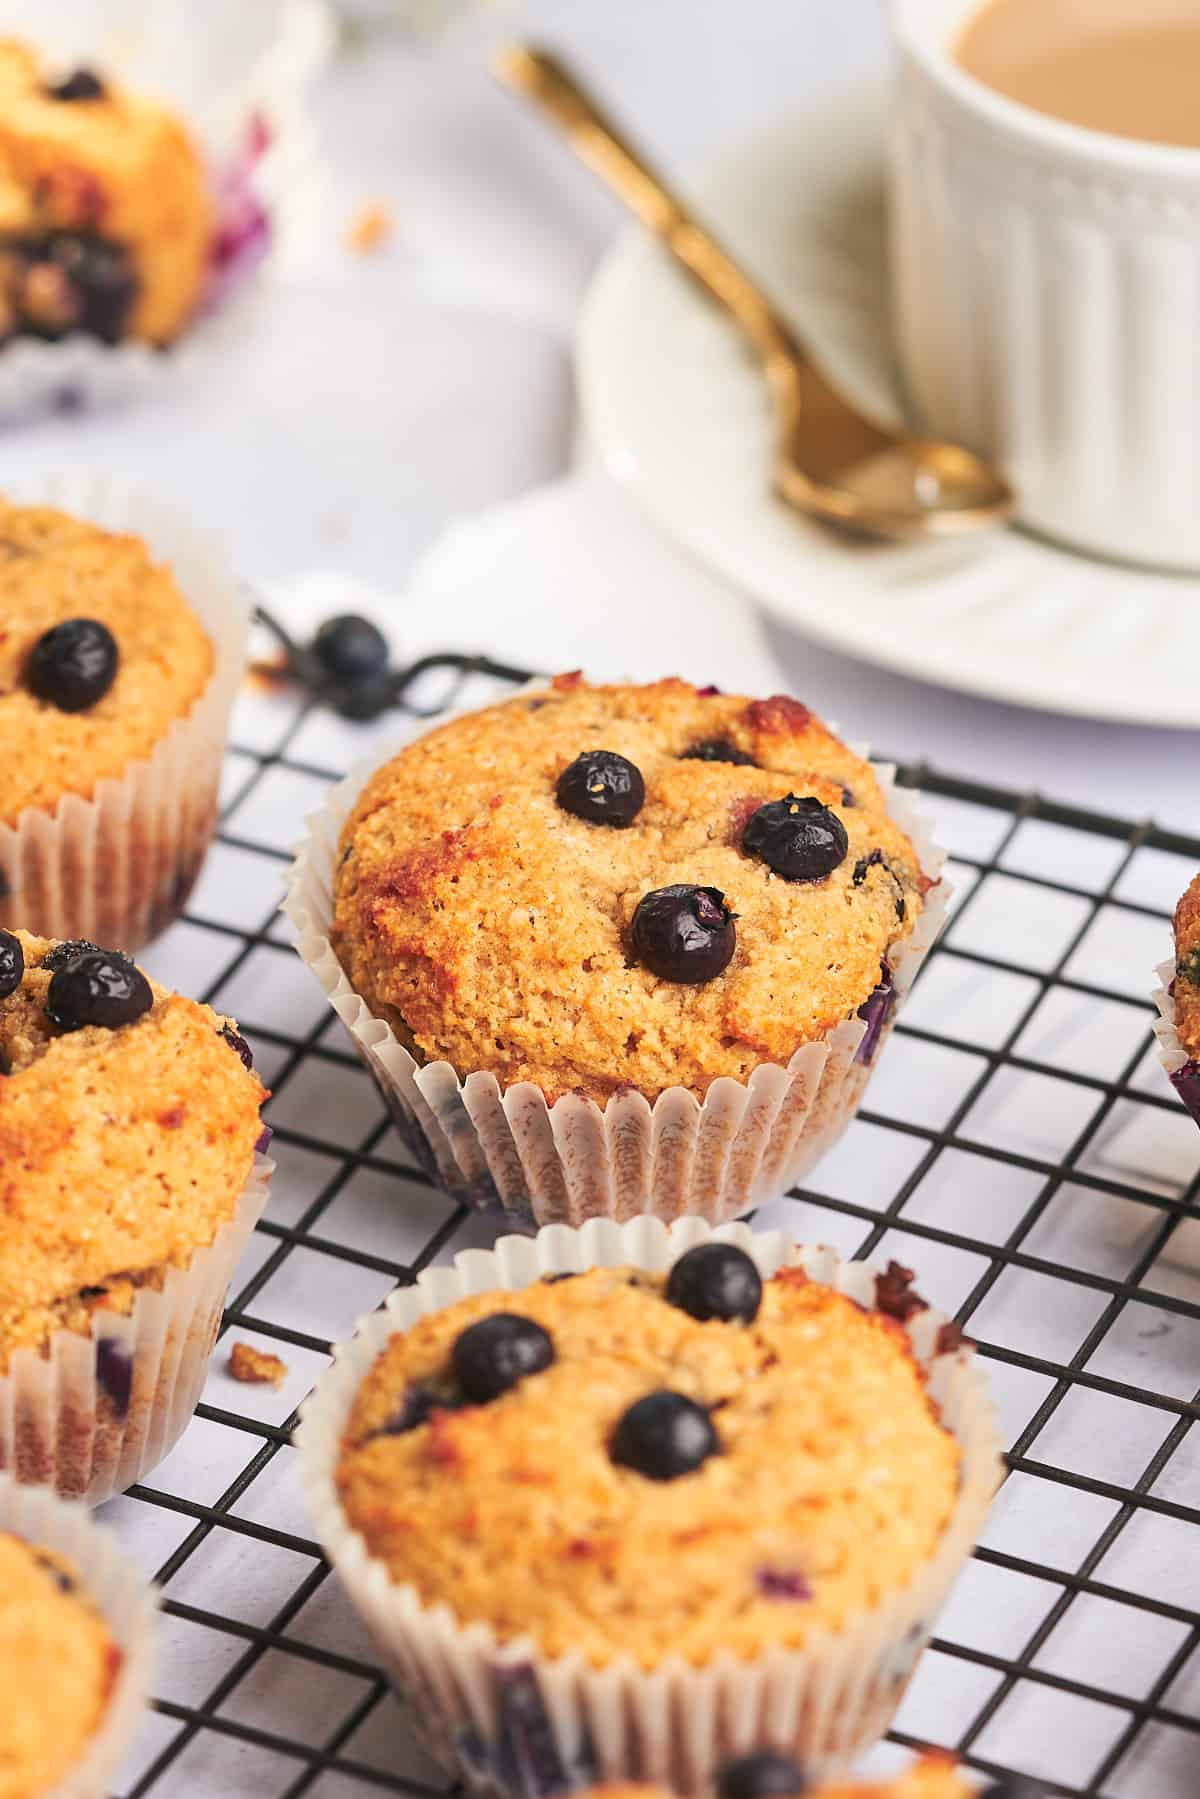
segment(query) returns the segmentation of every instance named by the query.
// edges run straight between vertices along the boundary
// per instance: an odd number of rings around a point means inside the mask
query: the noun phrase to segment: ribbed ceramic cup
[[[426,1605],[412,1586],[396,1583],[344,1517],[334,1480],[342,1434],[357,1389],[391,1334],[471,1293],[521,1289],[548,1275],[598,1266],[632,1266],[661,1274],[689,1247],[715,1237],[744,1247],[767,1277],[790,1265],[868,1307],[877,1302],[876,1271],[826,1248],[800,1246],[782,1231],[753,1235],[745,1225],[710,1226],[695,1217],[667,1226],[645,1217],[622,1226],[598,1219],[577,1230],[552,1225],[533,1238],[503,1237],[492,1252],[470,1250],[391,1295],[384,1309],[362,1320],[306,1403],[297,1437],[308,1504],[318,1537],[365,1621],[425,1745],[447,1769],[501,1799],[534,1799],[603,1780],[652,1780],[685,1795],[710,1791],[716,1769],[728,1757],[767,1745],[793,1755],[815,1777],[841,1772],[886,1731],[951,1587],[978,1535],[1002,1472],[995,1410],[973,1351],[932,1307],[915,1313],[905,1327],[931,1396],[962,1451],[958,1498],[938,1546],[912,1579],[835,1630],[815,1630],[799,1648],[773,1647],[750,1659],[724,1652],[701,1666],[671,1655],[649,1670],[627,1655],[597,1669],[579,1652],[547,1657],[529,1635],[502,1643],[487,1624],[459,1619],[445,1603]]]
[[[1016,486],[1022,522],[1083,549],[1165,567],[1200,567],[1200,150],[1142,143],[1084,129],[1037,113],[990,90],[957,66],[951,53],[958,34],[982,0],[890,0],[899,63],[889,141],[892,293],[900,361],[916,411],[925,427],[993,458]]]

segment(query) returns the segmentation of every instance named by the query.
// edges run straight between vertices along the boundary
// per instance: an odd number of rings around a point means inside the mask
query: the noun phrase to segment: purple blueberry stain
[[[895,1005],[895,993],[890,971],[882,966],[880,982],[858,1011],[858,1017],[864,1020],[867,1026],[854,1060],[866,1066],[871,1066],[879,1049],[885,1029]]]
[[[98,1384],[109,1398],[118,1417],[124,1419],[128,1414],[132,1390],[133,1364],[131,1355],[118,1340],[110,1338],[99,1338],[96,1345],[96,1373]]]
[[[268,1150],[274,1135],[273,1128],[268,1124],[264,1124],[255,1144],[255,1151],[259,1154],[265,1154]]]
[[[500,1738],[496,1752],[499,1778],[509,1790],[525,1799],[545,1799],[572,1786],[572,1773],[561,1754],[554,1726],[543,1700],[536,1673],[531,1663],[495,1667],[494,1674],[497,1692]]]
[[[813,1590],[807,1578],[801,1571],[777,1568],[767,1565],[758,1568],[755,1573],[755,1582],[759,1592],[764,1597],[772,1600],[801,1602],[810,1601],[814,1597]]]
[[[1200,1124],[1200,1062],[1191,1060],[1170,1074],[1170,1080],[1179,1098],[1193,1119]]]

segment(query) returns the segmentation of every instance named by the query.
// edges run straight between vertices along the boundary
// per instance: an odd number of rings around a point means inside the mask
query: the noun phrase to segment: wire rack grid
[[[856,1253],[915,1266],[927,1296],[968,1326],[992,1377],[1010,1448],[1010,1477],[902,1707],[880,1767],[916,1743],[946,1745],[987,1775],[1023,1769],[1055,1793],[1166,1798],[1193,1793],[1200,1705],[1200,1437],[1200,1223],[1190,1217],[1200,1180],[1200,1142],[1153,1057],[1148,986],[1168,943],[1165,918],[1200,860],[1200,840],[913,768],[902,779],[925,790],[951,860],[958,901],[853,1125],[803,1189],[762,1209],[758,1221]],[[156,1705],[121,1788],[125,1799],[171,1794],[336,1799],[371,1793],[445,1794],[447,1779],[420,1754],[306,1522],[290,1439],[297,1405],[355,1319],[428,1264],[494,1238],[492,1221],[453,1204],[416,1169],[300,959],[276,906],[290,846],[332,779],[399,726],[350,726],[293,695],[244,695],[226,765],[222,828],[186,915],[145,958],[149,968],[239,1018],[268,1085],[278,1167],[272,1201],[237,1274],[222,1334],[280,1352],[289,1370],[280,1390],[234,1385],[219,1346],[197,1419],[154,1476],[103,1512],[164,1588],[164,1643]],[[491,699],[504,684],[457,659],[444,659],[455,698]],[[409,713],[425,717],[448,702],[434,669],[404,689]]]

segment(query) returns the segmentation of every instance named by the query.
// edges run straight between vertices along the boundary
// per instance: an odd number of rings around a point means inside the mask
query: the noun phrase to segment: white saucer
[[[859,657],[959,689],[1048,710],[1130,722],[1200,727],[1200,581],[1091,561],[1011,529],[966,543],[921,547],[847,546],[774,501],[768,490],[769,423],[764,386],[735,333],[647,236],[637,230],[621,240],[601,269],[583,310],[578,347],[579,381],[589,430],[610,472],[675,536],[789,623]],[[726,155],[695,192],[699,210],[764,282],[844,391],[883,420],[897,420],[902,410],[887,308],[882,153],[885,90],[875,85],[841,94],[832,104],[784,122]]]

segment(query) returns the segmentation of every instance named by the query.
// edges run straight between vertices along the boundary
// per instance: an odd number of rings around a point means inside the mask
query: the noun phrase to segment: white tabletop
[[[227,533],[243,570],[258,581],[293,576],[316,566],[339,569],[391,592],[404,640],[430,641],[427,607],[402,595],[417,558],[450,525],[564,475],[577,444],[569,353],[574,316],[592,270],[621,222],[618,211],[553,138],[485,75],[486,49],[507,35],[536,36],[569,50],[671,174],[683,178],[729,137],[885,62],[886,40],[879,0],[745,0],[655,0],[654,6],[609,8],[578,0],[511,0],[472,12],[434,49],[398,44],[344,56],[316,100],[329,189],[307,243],[237,349],[157,401],[89,418],[53,418],[0,435],[0,473],[96,463],[153,485]],[[589,470],[584,487],[533,502],[527,531],[500,520],[506,558],[504,590],[473,579],[440,606],[435,635],[443,643],[516,650],[514,610],[532,621],[525,653],[544,667],[573,665],[643,675],[669,670],[790,687],[849,730],[902,757],[1110,810],[1200,831],[1200,793],[1192,776],[1197,735],[1091,724],[980,702],[870,669],[765,621],[750,602],[672,548],[600,474]],[[349,255],[340,236],[357,206],[376,197],[390,201],[397,225],[392,243],[370,259]]]

